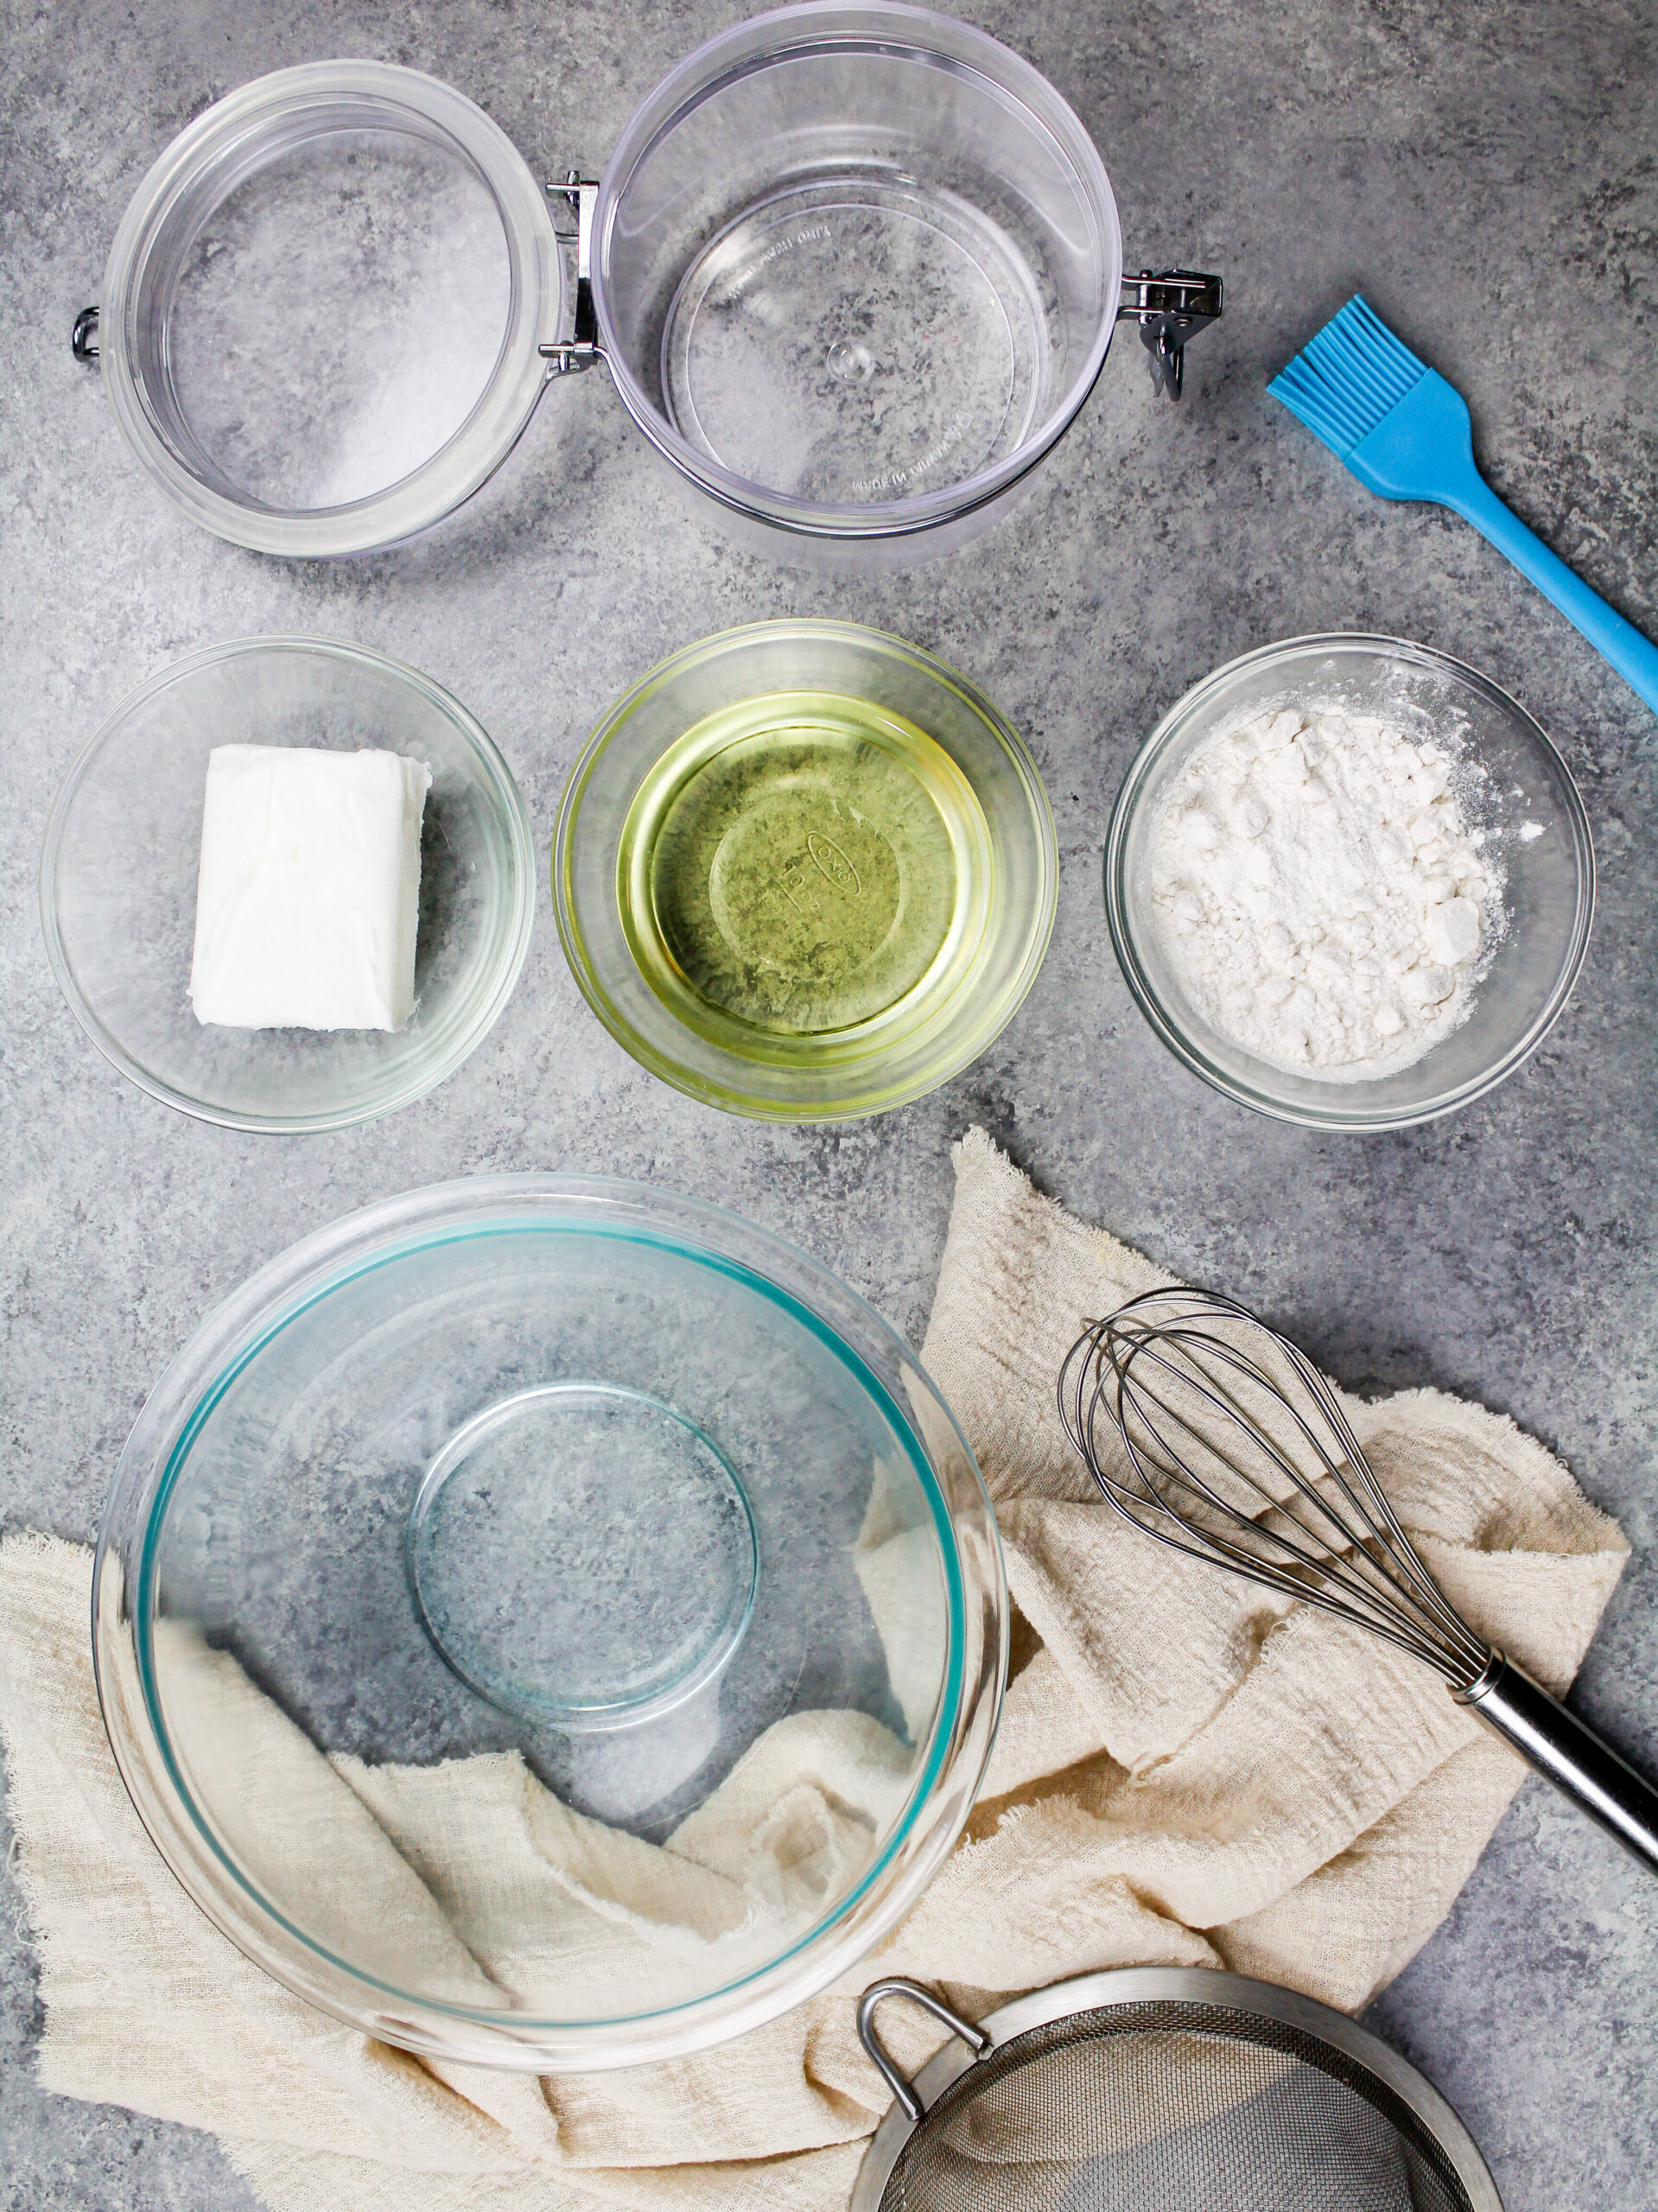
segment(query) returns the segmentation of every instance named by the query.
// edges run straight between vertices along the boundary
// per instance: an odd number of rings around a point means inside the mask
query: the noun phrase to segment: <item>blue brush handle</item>
[[[1569,620],[1655,713],[1658,713],[1658,648],[1569,569],[1490,488],[1476,471],[1445,502],[1470,522]]]
[[[1388,499],[1430,501],[1450,507],[1469,521],[1565,614],[1655,713],[1658,713],[1658,649],[1580,580],[1489,489],[1474,461],[1470,410],[1453,386],[1431,368],[1345,457],[1347,466],[1369,489]]]

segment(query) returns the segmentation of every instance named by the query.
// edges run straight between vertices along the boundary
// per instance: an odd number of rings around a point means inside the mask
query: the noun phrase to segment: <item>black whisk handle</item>
[[[1458,1699],[1566,1795],[1573,1798],[1651,1870],[1658,1872],[1658,1790],[1563,1705],[1501,1653],[1495,1653],[1482,1675]]]

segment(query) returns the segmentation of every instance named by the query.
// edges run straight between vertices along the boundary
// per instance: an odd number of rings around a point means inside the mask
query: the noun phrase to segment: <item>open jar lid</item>
[[[120,224],[109,258],[98,321],[97,354],[119,428],[141,461],[187,515],[230,541],[273,554],[334,556],[387,545],[421,530],[467,498],[499,465],[527,424],[548,373],[539,346],[554,337],[563,292],[559,247],[546,197],[505,133],[462,95],[418,73],[377,63],[342,60],[293,67],[245,85],[197,118],[149,172]]]
[[[439,519],[473,493],[512,448],[550,377],[603,362],[635,423],[681,477],[733,515],[774,533],[826,543],[922,540],[997,505],[1064,434],[1097,377],[1117,319],[1131,315],[1178,390],[1179,345],[1219,310],[1220,281],[1177,271],[1123,285],[1121,232],[1107,172],[1078,117],[1031,65],[971,27],[890,0],[811,0],[741,23],[696,51],[640,105],[596,182],[571,175],[543,192],[504,133],[462,95],[412,71],[362,61],[321,62],[256,80],[200,116],[150,170],[116,234],[100,305],[77,323],[77,352],[101,361],[120,429],[145,465],[187,514],[232,541],[276,554],[335,556],[390,544]]]

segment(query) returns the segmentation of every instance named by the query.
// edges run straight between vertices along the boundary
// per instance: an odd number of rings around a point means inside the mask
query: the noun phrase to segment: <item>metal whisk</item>
[[[1560,1702],[1476,1633],[1438,1587],[1377,1482],[1333,1389],[1298,1348],[1236,1302],[1201,1291],[1177,1287],[1145,1294],[1086,1329],[1067,1355],[1058,1378],[1058,1408],[1070,1441],[1105,1497],[1135,1528],[1168,1547],[1316,1605],[1388,1640],[1436,1671],[1457,1699],[1658,1872],[1658,1793]]]

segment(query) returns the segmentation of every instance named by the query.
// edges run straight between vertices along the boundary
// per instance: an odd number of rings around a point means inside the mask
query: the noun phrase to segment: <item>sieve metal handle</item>
[[[924,2009],[966,2044],[976,2058],[990,2047],[990,2037],[962,2018],[925,1986],[906,1978],[895,1977],[875,1983],[865,1992],[860,2002],[857,2018],[858,2033],[867,2052],[912,2122],[919,2123],[926,2112],[911,2082],[900,2072],[880,2039],[873,2024],[876,2007],[886,1996],[904,1996]]]
[[[1500,1652],[1494,1652],[1484,1671],[1466,1690],[1455,1694],[1482,1721],[1521,1754],[1531,1765],[1577,1802],[1651,1870],[1658,1872],[1658,1792],[1581,1720]]]

